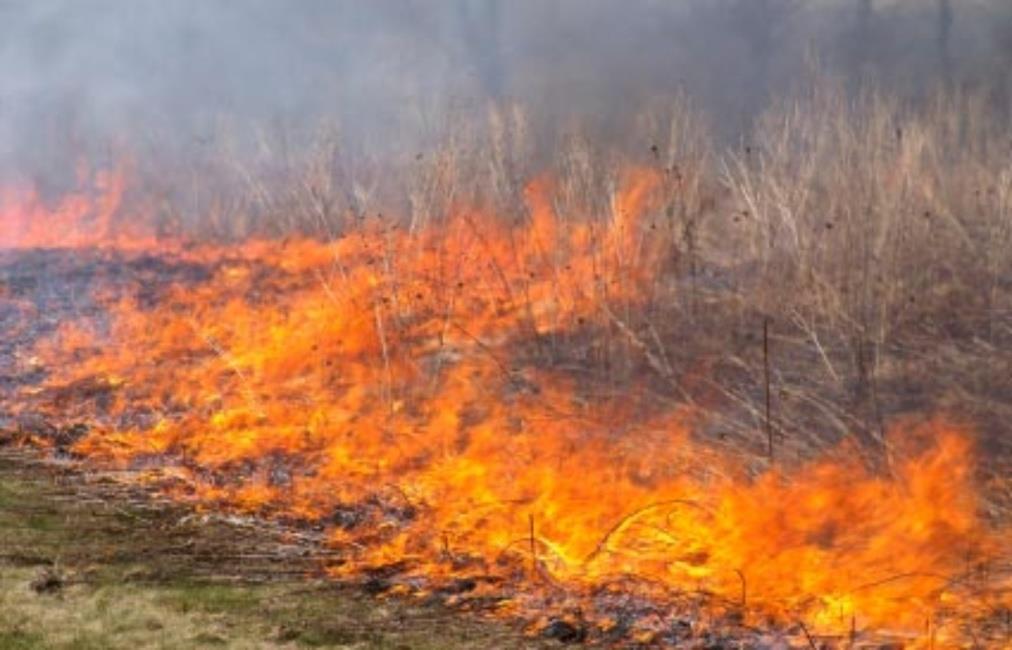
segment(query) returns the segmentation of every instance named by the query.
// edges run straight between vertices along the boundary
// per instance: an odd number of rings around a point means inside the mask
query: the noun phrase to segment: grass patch
[[[41,646],[44,640],[41,634],[29,633],[14,629],[12,630],[0,630],[0,647],[10,650],[32,650]]]
[[[4,650],[81,650],[225,648],[353,648],[360,650],[534,648],[543,646],[501,625],[468,619],[445,610],[403,602],[377,601],[358,592],[300,578],[279,581],[264,579],[295,561],[258,568],[247,558],[258,556],[249,545],[262,543],[259,537],[215,522],[195,520],[177,506],[154,508],[149,504],[119,502],[93,485],[73,485],[73,473],[54,483],[50,474],[62,470],[0,455],[0,647]],[[34,588],[43,572],[57,573],[62,583],[58,588],[40,593]],[[250,571],[259,572],[257,580],[243,581]]]
[[[257,588],[245,588],[215,584],[189,583],[184,583],[166,589],[162,601],[167,605],[184,613],[193,612],[240,614],[249,613],[257,607],[262,596]]]

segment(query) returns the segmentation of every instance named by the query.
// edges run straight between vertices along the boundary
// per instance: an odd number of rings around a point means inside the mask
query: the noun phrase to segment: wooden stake
[[[769,356],[769,326],[770,320],[768,317],[763,320],[763,349],[764,371],[765,393],[765,425],[768,443],[768,454],[771,461],[774,459],[774,439],[771,418],[771,386]]]
[[[533,581],[537,574],[537,566],[535,534],[534,518],[533,514],[529,514],[529,542],[531,561],[531,577]]]

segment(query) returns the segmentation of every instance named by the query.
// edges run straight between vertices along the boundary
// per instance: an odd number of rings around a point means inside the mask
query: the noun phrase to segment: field
[[[1,443],[73,460],[81,482],[110,471],[131,479],[67,503],[9,463],[4,512],[15,535],[4,576],[14,584],[7,635],[26,644],[107,644],[316,643],[369,647],[507,647],[549,639],[622,647],[998,647],[1009,643],[1012,440],[1007,431],[1012,401],[1012,143],[1000,114],[975,95],[943,91],[916,105],[821,79],[768,111],[738,146],[720,147],[688,100],[680,99],[645,110],[621,136],[575,130],[555,151],[541,152],[520,106],[492,106],[481,123],[463,125],[440,146],[390,165],[342,159],[326,138],[284,167],[241,167],[239,187],[207,169],[196,215],[153,192],[143,165],[96,170],[74,191],[52,199],[22,188],[3,205],[7,250],[0,259],[4,327]],[[29,583],[49,575],[58,594],[33,594]],[[128,597],[145,604],[124,617],[113,607]],[[95,613],[95,630],[73,620],[80,612]],[[223,151],[220,170],[240,166]]]

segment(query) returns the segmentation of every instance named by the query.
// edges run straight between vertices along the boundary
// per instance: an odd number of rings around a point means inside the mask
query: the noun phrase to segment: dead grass
[[[260,155],[249,163],[223,148],[219,165],[241,181],[243,201],[209,201],[231,234],[314,232],[326,237],[340,236],[365,216],[383,213],[391,227],[423,228],[462,206],[484,205],[504,219],[527,220],[524,186],[534,178],[552,178],[553,204],[563,225],[612,214],[616,189],[630,167],[650,167],[662,174],[664,201],[643,236],[669,250],[655,285],[636,289],[650,296],[635,314],[603,300],[601,314],[588,328],[593,350],[580,350],[580,337],[553,333],[526,362],[578,368],[618,394],[636,376],[653,373],[658,402],[689,401],[705,406],[711,419],[700,435],[754,463],[765,451],[765,381],[760,340],[764,321],[771,323],[771,404],[781,463],[807,459],[843,439],[855,439],[870,462],[886,468],[893,452],[884,432],[893,418],[946,413],[981,430],[981,447],[989,454],[982,470],[987,482],[1001,476],[1012,450],[1000,434],[1012,393],[1012,357],[1012,169],[1007,121],[982,95],[942,90],[913,106],[882,89],[857,89],[815,72],[795,93],[773,104],[735,148],[721,148],[688,97],[647,102],[631,119],[594,125],[558,120],[546,128],[514,102],[490,107],[476,119],[429,116],[431,147],[382,164],[362,153],[341,148],[337,130],[326,129],[303,150],[281,147],[285,134],[261,137]],[[384,269],[395,286],[399,266],[385,251]],[[230,186],[211,173],[207,185]]]

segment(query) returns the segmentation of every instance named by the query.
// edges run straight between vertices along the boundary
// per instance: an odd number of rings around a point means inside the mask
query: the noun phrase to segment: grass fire
[[[1012,256],[1012,151],[1004,76],[971,65],[1003,50],[958,50],[986,21],[1012,20],[1000,7],[908,7],[900,3],[692,2],[682,9],[638,2],[627,19],[644,29],[646,54],[588,50],[593,61],[627,62],[645,85],[660,84],[655,57],[694,62],[691,38],[673,51],[642,24],[710,31],[714,45],[750,42],[766,78],[733,100],[688,77],[611,102],[620,85],[576,85],[566,56],[548,73],[508,47],[576,30],[595,33],[620,4],[447,2],[430,13],[391,0],[384,9],[250,5],[251,14],[274,17],[324,51],[322,25],[425,44],[452,24],[469,36],[453,46],[473,63],[480,102],[457,107],[427,81],[396,119],[349,109],[349,136],[312,109],[242,134],[244,116],[201,123],[196,144],[175,146],[204,115],[198,111],[156,138],[127,101],[108,138],[104,113],[56,163],[15,147],[0,195],[0,527],[0,583],[25,593],[0,620],[0,643],[16,647],[463,647],[998,648],[1012,645]],[[914,68],[871,49],[884,32],[915,35],[934,20],[941,72]],[[167,39],[154,15],[209,29],[226,3],[189,18],[149,5],[129,20],[111,15],[112,1],[94,3],[105,26],[126,20]],[[792,50],[792,37],[834,43],[829,24],[850,15],[869,52],[825,45],[826,63]],[[396,75],[374,44],[359,43],[334,75],[368,95],[355,64]],[[119,631],[91,599],[111,592],[151,605]],[[52,16],[24,8],[25,29],[77,23],[75,10],[55,2]],[[64,597],[99,617],[85,635],[56,602]],[[569,114],[540,90],[547,82],[588,100]],[[144,87],[125,67],[96,77]],[[91,506],[117,512],[115,536]],[[198,571],[212,586],[171,580]],[[319,627],[332,607],[343,628]],[[888,82],[909,72],[912,89]]]

